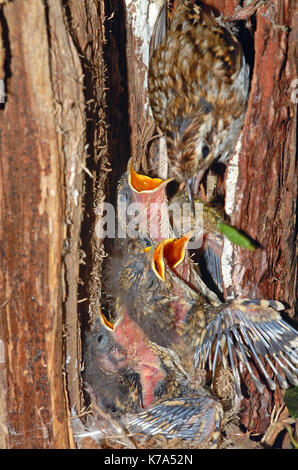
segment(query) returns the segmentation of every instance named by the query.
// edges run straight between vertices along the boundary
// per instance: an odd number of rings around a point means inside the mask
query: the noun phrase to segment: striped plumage
[[[149,66],[148,85],[150,104],[155,121],[166,137],[168,158],[175,177],[179,180],[196,180],[197,185],[207,168],[217,159],[225,162],[233,150],[243,124],[249,86],[249,69],[245,62],[241,47],[236,37],[227,26],[200,5],[188,0],[180,0],[171,20],[167,19],[167,1],[159,14],[151,40],[151,54]]]

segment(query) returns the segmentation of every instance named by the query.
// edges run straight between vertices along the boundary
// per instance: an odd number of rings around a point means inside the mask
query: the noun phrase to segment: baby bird
[[[85,365],[84,378],[86,387],[91,397],[106,411],[115,419],[119,419],[122,424],[133,434],[145,434],[149,436],[161,434],[168,439],[175,438],[190,440],[196,443],[208,442],[211,448],[218,445],[220,424],[223,418],[223,410],[220,402],[203,387],[199,385],[196,390],[190,389],[187,385],[189,374],[180,367],[171,363],[176,362],[173,353],[165,348],[155,348],[126,313],[122,312],[121,318],[112,328],[101,313],[93,330],[85,335],[84,350]]]
[[[138,240],[131,241],[130,249],[113,265],[111,289],[118,298],[118,302],[123,306],[134,321],[144,332],[149,339],[160,347],[170,348],[177,353],[184,368],[189,370],[194,364],[200,368],[209,367],[214,377],[218,361],[225,367],[229,364],[232,370],[238,395],[242,396],[241,388],[238,384],[237,377],[240,363],[246,366],[258,390],[262,393],[267,383],[271,390],[275,389],[277,381],[281,387],[287,388],[288,382],[298,385],[298,332],[282,319],[279,312],[285,308],[279,301],[242,299],[228,301],[222,304],[218,301],[213,304],[200,292],[200,286],[196,288],[196,277],[191,278],[191,285],[187,265],[191,261],[186,256],[186,245],[190,236],[177,239],[164,240],[150,248],[150,241]],[[263,377],[263,383],[254,375],[249,361],[253,361]],[[264,366],[263,361],[268,365],[275,378],[270,377]],[[179,341],[182,334],[183,342]]]
[[[140,409],[142,402],[142,392],[139,374],[130,365],[126,350],[117,340],[112,330],[104,322],[101,315],[91,330],[85,332],[83,344],[84,370],[83,377],[85,383],[95,397],[97,403],[101,405],[105,410],[116,416],[120,416],[124,413],[131,412],[136,412]]]
[[[249,88],[249,68],[245,61],[241,46],[227,25],[204,9],[203,5],[198,5],[189,0],[179,0],[170,22],[167,21],[167,3],[166,1],[159,15],[151,38],[148,82],[149,98],[154,119],[166,137],[168,159],[174,175],[178,181],[186,181],[191,196],[192,187],[197,187],[207,168],[217,159],[225,163],[233,150],[243,124]]]
[[[105,375],[101,370],[100,390],[109,387],[111,378],[115,380],[111,388],[114,393],[107,392],[109,397],[114,396],[116,401],[114,408],[119,411],[126,409],[136,403],[136,382],[141,385],[142,405],[137,412],[124,412],[121,420],[131,433],[143,433],[153,436],[160,433],[167,438],[189,439],[197,443],[210,442],[210,447],[217,446],[220,426],[223,416],[223,409],[219,401],[204,387],[198,371],[194,367],[195,335],[189,335],[189,329],[196,327],[202,329],[205,325],[202,309],[196,308],[197,294],[190,287],[189,291],[176,275],[172,278],[170,266],[177,267],[183,260],[188,237],[176,240],[169,239],[152,246],[152,240],[144,239],[130,240],[123,262],[118,259],[111,268],[111,278],[108,284],[118,298],[116,302],[118,313],[113,327],[105,320],[105,328],[110,328],[107,340],[102,344],[107,346],[104,359],[96,343],[96,333],[93,337],[96,345],[88,356],[91,363],[85,377],[87,382],[92,384],[95,377],[95,388],[97,388],[97,380],[94,375],[94,369],[105,364]],[[120,404],[117,389],[123,382],[115,373],[115,365],[108,366],[114,359],[115,351],[126,351],[118,371],[126,378],[128,369],[134,379],[131,389],[134,399],[120,395],[124,403]],[[196,321],[193,325],[192,306],[196,312]],[[100,392],[96,396],[99,403],[104,404]],[[191,316],[190,321],[185,322],[185,315]],[[158,310],[162,315],[156,315]]]
[[[144,237],[148,236],[159,242],[162,238],[168,238],[171,234],[171,229],[168,214],[168,203],[166,189],[168,183],[174,179],[172,178],[165,180],[158,178],[153,178],[136,172],[133,166],[132,158],[130,159],[127,166],[127,171],[123,174],[118,183],[117,194],[117,204],[118,220],[123,229],[132,238],[136,235]],[[130,234],[130,230],[135,231]]]
[[[291,383],[298,384],[297,364],[298,339],[297,332],[281,319],[279,312],[283,307],[278,301],[236,300],[212,306],[206,298],[190,286],[185,278],[186,246],[190,236],[179,239],[169,239],[156,243],[149,239],[130,240],[126,251],[111,267],[111,279],[106,287],[114,289],[117,309],[114,326],[104,319],[85,339],[85,379],[95,391],[96,399],[104,408],[120,417],[122,422],[131,433],[140,433],[153,436],[160,434],[167,438],[178,438],[190,440],[198,444],[208,442],[211,447],[218,445],[223,417],[223,408],[220,402],[206,387],[201,368],[209,367],[214,377],[218,363],[225,367],[230,366],[234,375],[236,392],[241,395],[237,377],[241,363],[246,366],[259,391],[263,391],[266,384],[274,390],[276,379],[284,389]],[[264,380],[262,384],[250,368],[251,360],[258,367]],[[268,374],[263,365],[264,359],[270,367],[275,379]]]
[[[222,211],[205,203],[196,196],[192,199],[196,205],[196,219],[189,208],[189,202],[186,192],[178,190],[168,203],[167,186],[172,179],[163,180],[159,178],[154,178],[135,172],[131,158],[128,163],[127,170],[118,182],[118,221],[126,232],[134,220],[133,208],[138,213],[137,218],[138,225],[140,230],[133,235],[147,236],[157,242],[170,237],[179,237],[193,230],[196,243],[206,261],[206,269],[220,292],[222,283],[220,263],[220,259],[224,236],[237,245],[250,250],[256,249],[256,244],[247,236],[228,224],[224,219]],[[214,295],[203,285],[203,281],[197,278],[197,283],[201,282],[201,292],[214,300]],[[189,260],[188,267],[195,271],[197,267]],[[198,207],[202,209],[199,213]]]

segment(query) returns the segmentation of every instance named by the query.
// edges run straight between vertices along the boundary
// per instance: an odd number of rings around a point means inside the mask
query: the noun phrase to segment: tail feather
[[[213,361],[212,368],[212,372],[214,376],[216,364],[217,362],[217,358],[218,354],[221,349],[220,340],[220,324],[218,324],[216,333],[217,339],[215,346]]]
[[[219,236],[215,236],[212,233],[213,237],[211,241],[211,235],[207,236],[203,244],[203,256],[205,264],[205,270],[209,275],[212,281],[215,285],[220,293],[223,294],[223,282],[221,270],[221,258],[222,246],[223,242]]]
[[[288,367],[283,363],[282,363],[278,357],[275,358],[277,362],[281,368],[288,379],[290,383],[291,383],[294,385],[298,385],[298,378],[297,380],[298,374],[298,369],[293,366],[294,365],[290,363],[284,355],[285,354],[280,354],[281,357],[288,366]],[[291,368],[295,371],[295,375],[290,372],[289,368]]]
[[[261,394],[264,390],[264,384],[263,386],[255,375],[250,365],[246,352],[247,349],[242,341],[241,335],[238,333],[237,329],[233,328],[233,333],[236,339],[239,349],[238,351],[236,348],[236,353],[239,360],[245,364],[256,387]],[[235,382],[236,384],[236,377],[234,360],[232,363],[232,346],[234,346],[231,338],[230,344],[231,344],[229,353],[232,370]],[[237,386],[236,388],[237,393],[240,397],[242,394],[239,388]],[[240,349],[240,354],[239,352]]]
[[[265,359],[268,364],[274,373],[280,386],[285,389],[286,389],[288,385],[287,384],[287,380],[282,377],[281,377],[272,361],[270,359],[268,355],[265,355]]]
[[[233,345],[234,347],[233,341],[228,330],[226,330],[227,336],[228,355],[229,357],[230,362],[233,376],[234,377],[234,381],[236,392],[239,396],[242,396],[241,390],[238,384],[237,376],[236,374],[236,370],[233,353]],[[245,354],[244,357],[246,357]]]

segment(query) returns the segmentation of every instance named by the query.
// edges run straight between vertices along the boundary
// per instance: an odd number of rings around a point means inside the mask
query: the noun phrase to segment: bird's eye
[[[118,201],[122,203],[126,203],[124,202],[129,201],[129,190],[127,189],[122,189],[121,192],[118,193]]]
[[[107,335],[99,334],[97,338],[97,340],[99,344],[99,349],[100,351],[104,351],[107,347],[109,342],[108,336]]]
[[[207,157],[209,154],[210,150],[208,145],[204,144],[202,147],[202,155],[203,159],[207,158]]]

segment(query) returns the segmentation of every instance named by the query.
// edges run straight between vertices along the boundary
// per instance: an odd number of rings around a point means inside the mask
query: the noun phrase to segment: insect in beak
[[[188,178],[187,180],[186,178],[186,183],[189,200],[191,204],[191,208],[194,218],[195,216],[195,207],[193,195],[192,190],[192,185],[193,181],[192,178]]]

